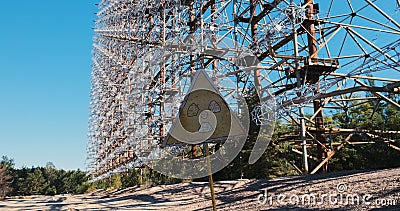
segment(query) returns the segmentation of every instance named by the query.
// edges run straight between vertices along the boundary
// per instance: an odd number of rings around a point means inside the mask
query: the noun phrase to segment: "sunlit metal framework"
[[[377,0],[315,1],[309,0],[162,0],[103,0],[98,5],[93,51],[93,63],[87,168],[95,178],[103,178],[119,172],[142,166],[140,157],[146,156],[153,147],[162,143],[190,84],[190,80],[196,70],[205,69],[214,82],[219,85],[225,98],[234,97],[236,91],[247,95],[252,87],[258,87],[262,98],[273,91],[277,106],[263,102],[254,109],[252,118],[258,125],[267,124],[264,113],[275,109],[278,119],[298,124],[300,133],[295,136],[285,136],[280,139],[294,143],[294,151],[303,156],[303,167],[296,167],[299,171],[312,173],[326,169],[327,162],[344,144],[349,143],[352,135],[361,133],[376,138],[377,131],[335,128],[325,124],[323,114],[347,111],[353,100],[361,103],[385,101],[400,109],[399,103],[388,98],[385,93],[399,93],[400,81],[400,23],[397,1]],[[176,52],[168,57],[162,65],[154,61],[162,52],[163,47],[175,40],[183,40],[190,34],[199,35],[200,39],[207,37],[211,43],[217,44],[227,38],[236,43],[235,49],[246,47],[261,61],[250,68],[237,67],[212,56],[196,55],[195,51]],[[328,134],[347,133],[347,138],[336,144],[328,144],[326,138]],[[320,150],[320,158],[310,158],[306,150],[314,146]],[[307,159],[315,159],[321,163],[310,171]],[[234,87],[224,87],[226,77],[236,82]],[[399,131],[378,131],[378,134],[395,133]],[[399,149],[392,143],[397,140],[387,140],[389,146]],[[240,112],[232,102],[232,110]],[[365,80],[375,81],[368,85]]]

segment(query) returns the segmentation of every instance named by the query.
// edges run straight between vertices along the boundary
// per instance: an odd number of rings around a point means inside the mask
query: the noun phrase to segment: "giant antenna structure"
[[[346,142],[355,134],[362,133],[374,136],[372,132],[355,128],[332,128],[324,123],[324,113],[329,111],[340,112],[349,108],[351,101],[369,102],[374,101],[385,101],[400,109],[399,103],[388,98],[384,93],[399,93],[400,81],[400,23],[398,1],[376,0],[320,1],[306,0],[139,0],[102,0],[98,5],[93,51],[93,63],[88,142],[88,155],[87,168],[96,180],[130,169],[143,167],[143,159],[149,156],[164,140],[190,85],[191,78],[196,71],[203,68],[219,87],[233,111],[240,113],[232,90],[245,95],[257,86],[261,99],[266,98],[251,111],[252,119],[258,125],[271,124],[270,112],[275,111],[278,119],[298,124],[299,132],[296,136],[284,136],[281,141],[291,141],[303,158],[303,166],[296,169],[311,174],[326,169],[332,148],[327,140],[327,133],[347,134]],[[234,46],[225,43],[226,48],[247,49],[260,61],[249,68],[232,65],[217,57],[196,54],[199,49],[207,45],[223,45],[226,39],[233,40]],[[308,165],[307,148],[316,147],[320,150],[319,164],[311,169]],[[188,48],[165,52],[165,46],[173,48],[175,43],[184,43]],[[234,86],[223,82],[226,78],[235,81]],[[358,92],[363,93],[368,92],[372,96],[360,95],[354,96]],[[201,46],[190,46],[191,42],[201,43]],[[267,100],[273,94],[276,103]],[[376,83],[366,84],[364,79],[371,80]],[[398,133],[398,131],[379,131],[383,133]],[[178,146],[170,150],[181,151]],[[306,114],[312,115],[307,119]]]

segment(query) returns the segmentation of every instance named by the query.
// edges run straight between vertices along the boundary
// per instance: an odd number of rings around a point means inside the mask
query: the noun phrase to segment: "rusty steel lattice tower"
[[[262,103],[252,111],[252,120],[260,125],[267,124],[264,111],[275,110],[277,118],[298,123],[299,135],[282,137],[282,141],[289,141],[301,150],[294,150],[303,156],[303,166],[296,168],[301,172],[313,173],[326,169],[327,162],[339,148],[357,132],[373,136],[370,132],[350,128],[346,129],[332,128],[324,123],[324,112],[340,112],[347,109],[355,99],[361,103],[384,100],[398,108],[399,104],[381,93],[399,93],[400,81],[400,21],[397,1],[383,0],[349,0],[345,1],[283,0],[102,0],[99,4],[98,19],[96,23],[93,50],[93,63],[87,167],[95,178],[103,178],[115,173],[143,166],[140,157],[148,156],[153,147],[163,142],[196,70],[205,69],[214,82],[220,86],[225,97],[234,95],[232,89],[246,95],[252,87],[258,87],[263,98],[263,92],[274,93],[276,104]],[[196,50],[177,52],[166,59],[163,66],[154,61],[166,45],[184,40],[189,35],[198,35],[201,43],[206,38],[215,45],[227,38],[234,41],[235,48],[248,48],[259,61],[249,68],[229,66],[218,58],[196,54]],[[320,164],[311,170],[308,165],[307,150],[315,146],[319,151]],[[325,139],[328,133],[347,133],[347,138],[332,148]],[[235,87],[230,87],[223,82],[224,77],[236,81]],[[375,81],[374,86],[364,83],[364,79]],[[236,105],[231,103],[232,110],[240,112]],[[353,96],[355,92],[372,94]],[[397,133],[397,131],[380,131],[380,133]],[[388,145],[397,148],[388,141]]]

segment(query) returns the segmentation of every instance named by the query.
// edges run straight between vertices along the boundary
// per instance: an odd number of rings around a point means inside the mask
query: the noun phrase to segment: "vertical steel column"
[[[160,72],[159,81],[161,88],[160,86],[160,91],[159,102],[160,100],[159,109],[159,113],[160,111],[159,117],[159,121],[161,121],[159,127],[159,141],[161,142],[165,134],[164,133],[165,124],[162,118],[162,114],[164,113],[165,100],[164,96],[165,92],[165,83],[167,63],[166,65],[165,61],[162,62],[162,67],[160,67]],[[167,19],[165,10],[163,10],[163,18],[164,26],[166,25],[168,20]],[[165,35],[165,31],[163,31],[162,38],[162,43],[164,44],[166,40]]]
[[[256,7],[257,1],[255,0],[250,0],[250,19],[251,33],[253,44],[255,48],[255,51],[258,55],[257,36],[258,32],[257,27],[257,23],[254,19],[257,15]],[[261,83],[260,74],[260,70],[256,69],[255,71],[254,69],[254,82],[255,88],[256,86],[258,90],[261,90]]]
[[[300,126],[300,136],[302,141],[302,145],[303,157],[302,156],[303,164],[303,169],[302,169],[304,174],[308,174],[309,169],[308,168],[308,157],[307,148],[306,135],[306,131],[305,124],[303,107],[299,107],[299,112],[300,120],[299,118]],[[296,26],[296,15],[294,11],[292,13],[293,37],[294,49],[294,53],[296,58],[295,65],[296,69],[297,89],[301,89],[303,85],[301,77],[301,70],[299,66],[299,61],[297,61],[297,57],[299,56],[298,47],[297,29]],[[293,9],[294,9],[294,2],[295,1],[291,0],[291,4]]]
[[[314,0],[306,0],[307,8],[306,16],[306,20],[305,27],[308,32],[307,36],[308,40],[308,48],[310,57],[309,58],[309,64],[312,65],[314,59],[318,58],[316,44],[317,46],[316,40],[316,36],[314,20],[315,20],[314,15],[315,15],[314,4]],[[321,99],[317,99],[313,101],[314,112],[316,113],[315,122],[315,126],[317,129],[315,134],[316,138],[320,143],[324,144],[326,143],[324,131],[324,123],[322,109]],[[326,158],[327,154],[323,146],[318,145],[318,149],[319,157],[321,161]],[[320,73],[316,73],[316,74],[311,76],[311,81],[319,82]],[[327,171],[327,163],[322,167],[322,171],[325,172]],[[315,94],[320,92],[319,86]]]
[[[189,16],[190,22],[190,34],[189,36],[194,34],[195,30],[196,23],[195,21],[195,17],[194,2],[191,2],[190,7],[190,12]],[[192,81],[194,73],[194,55],[191,54],[190,57],[190,73],[188,73],[190,76],[191,81]],[[191,154],[193,158],[196,158],[197,156],[197,145],[192,145]],[[178,116],[177,118],[179,118]]]

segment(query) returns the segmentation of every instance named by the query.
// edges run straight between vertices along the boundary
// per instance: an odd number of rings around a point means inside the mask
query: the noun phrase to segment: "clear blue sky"
[[[43,0],[37,1],[25,0],[17,1],[1,1],[0,6],[0,155],[6,155],[14,159],[17,167],[26,166],[43,166],[49,161],[53,162],[58,168],[73,169],[84,169],[87,127],[89,108],[89,99],[91,64],[91,50],[95,12],[97,11],[96,0]]]

